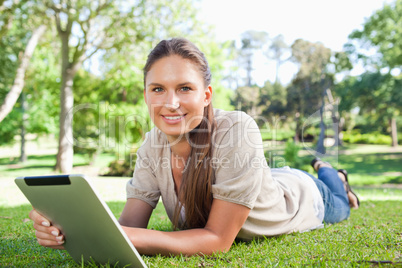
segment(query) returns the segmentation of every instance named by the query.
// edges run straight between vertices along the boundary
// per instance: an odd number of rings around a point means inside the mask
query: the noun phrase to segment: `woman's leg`
[[[334,194],[328,186],[322,181],[316,178],[312,175],[306,172],[313,180],[316,184],[322,196],[325,210],[324,217],[324,222],[329,223],[336,223],[344,220],[348,218],[350,214],[350,208],[345,199]]]
[[[331,190],[332,194],[341,200],[346,204],[349,206],[349,202],[344,184],[340,177],[338,175],[338,171],[334,169],[331,167],[327,167],[323,166],[317,171],[318,175],[318,179],[321,181]]]
[[[321,193],[323,199],[325,210],[324,222],[329,223],[334,223],[339,222],[348,218],[350,214],[350,209],[348,196],[346,191],[342,179],[338,175],[338,171],[334,169],[328,164],[321,161],[315,164],[318,164],[314,166],[318,174],[318,180],[313,176],[309,174],[312,177]]]
[[[356,195],[351,190],[344,173],[339,171],[334,170],[330,164],[322,161],[317,158],[313,161],[313,168],[318,172],[318,178],[324,182],[328,187],[338,195],[344,195],[340,188],[334,185],[339,185],[339,181],[335,179],[333,181],[332,178],[339,178],[341,181],[348,200],[349,206],[357,209],[359,206],[359,201]],[[321,168],[328,168],[332,171],[321,171],[320,172]]]

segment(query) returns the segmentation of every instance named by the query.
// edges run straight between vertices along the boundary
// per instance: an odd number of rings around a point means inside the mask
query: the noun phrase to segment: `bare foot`
[[[324,162],[324,161],[319,160],[314,163],[314,167],[313,167],[315,171],[317,171],[322,167],[327,167],[332,168],[332,167],[328,162]]]
[[[349,192],[346,186],[346,180],[345,176],[342,172],[338,172],[338,176],[342,181],[344,184],[345,192],[346,190],[349,202],[349,206],[352,208],[357,209],[359,208],[358,200],[355,194],[353,194],[350,190]]]
[[[354,194],[349,191],[347,194],[348,196],[349,201],[349,205],[351,208],[358,209],[359,207],[358,203],[357,198]]]

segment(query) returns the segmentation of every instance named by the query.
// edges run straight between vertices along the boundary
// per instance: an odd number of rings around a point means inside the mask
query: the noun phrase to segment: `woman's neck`
[[[189,143],[186,138],[184,138],[178,141],[176,138],[174,141],[169,141],[170,147],[172,153],[175,158],[179,158],[187,160],[187,159],[189,156],[191,151],[191,147]]]

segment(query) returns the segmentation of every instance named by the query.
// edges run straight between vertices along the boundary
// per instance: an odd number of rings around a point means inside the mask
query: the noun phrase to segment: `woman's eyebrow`
[[[150,83],[146,85],[149,86],[158,86],[162,87],[164,85],[157,83]]]
[[[186,82],[178,84],[178,87],[189,85],[194,84],[190,82]]]
[[[158,83],[153,82],[146,85],[149,87],[150,86],[156,86],[163,87],[163,85]],[[192,85],[193,83],[188,81],[186,82],[184,82],[177,85],[179,87],[188,85]]]

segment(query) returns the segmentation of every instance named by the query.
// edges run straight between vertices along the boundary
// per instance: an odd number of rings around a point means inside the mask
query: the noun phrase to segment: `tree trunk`
[[[252,69],[252,61],[251,56],[252,58],[251,54],[247,59],[247,68],[246,66],[247,77],[246,86],[251,87],[252,81],[251,77]]]
[[[25,94],[23,92],[21,95],[22,117],[21,130],[20,137],[21,135],[20,162],[25,162],[27,161],[27,157],[25,148],[26,142],[25,138],[26,132],[25,127],[27,118],[26,109],[27,104],[26,106]]]
[[[338,120],[337,118],[338,125],[337,123],[336,127],[338,128],[337,134],[336,132],[336,137],[334,146],[342,146],[343,144],[343,128],[345,121],[343,117]]]
[[[325,154],[326,150],[325,146],[324,145],[325,133],[326,127],[324,121],[324,109],[325,103],[326,89],[323,89],[322,96],[322,101],[320,109],[320,132],[319,139],[317,145],[317,152],[321,154]],[[321,78],[321,86],[324,87],[324,80],[325,79]]]
[[[31,37],[27,45],[24,53],[22,57],[21,62],[17,70],[16,75],[14,82],[3,103],[0,108],[0,122],[9,114],[14,106],[20,95],[24,86],[25,73],[28,67],[29,62],[36,47],[39,39],[45,31],[46,27],[45,25],[41,25],[33,32]]]
[[[343,122],[338,112],[338,108],[339,98],[335,103],[335,101],[332,95],[332,91],[328,88],[326,91],[326,93],[330,103],[332,104],[331,115],[333,123],[334,137],[334,145],[332,146],[342,146],[342,136]]]
[[[59,32],[62,45],[62,64],[61,73],[62,79],[60,97],[59,139],[57,159],[56,162],[55,170],[59,171],[62,173],[70,173],[73,167],[73,129],[72,125],[73,121],[73,116],[72,111],[74,103],[73,92],[73,80],[76,73],[82,64],[82,60],[71,64],[69,57],[69,32]]]
[[[396,121],[395,117],[392,117],[390,121],[391,129],[392,145],[392,147],[397,147],[398,145],[397,128]]]
[[[301,126],[300,113],[298,112],[295,114],[296,126],[294,140],[294,141],[296,144],[300,142],[300,137],[299,139],[301,132]]]
[[[319,139],[317,143],[317,152],[321,154],[325,154],[326,150],[324,144],[325,133],[325,129],[326,129],[323,116],[324,110],[324,101],[323,99],[323,103],[320,109],[320,132]]]
[[[73,132],[72,125],[73,115],[71,112],[74,104],[73,95],[73,76],[68,68],[67,70],[63,70],[62,79],[61,92],[60,97],[59,138],[57,160],[55,168],[58,171],[62,173],[70,173],[72,169],[73,165]]]

